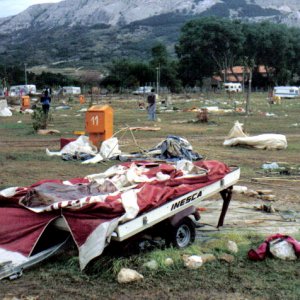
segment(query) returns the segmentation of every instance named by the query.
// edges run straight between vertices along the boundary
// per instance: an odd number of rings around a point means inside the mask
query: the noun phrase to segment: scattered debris
[[[58,106],[54,109],[57,110],[66,110],[71,109],[71,107],[67,105],[62,105],[64,106]]]
[[[277,117],[277,115],[273,113],[267,113],[269,112],[265,113],[265,116],[268,117]]]
[[[263,189],[261,190],[256,190],[259,195],[269,195],[273,193],[273,190],[267,189]]]
[[[251,137],[243,132],[243,124],[236,121],[234,125],[230,131],[229,134],[223,143],[224,146],[249,146],[253,147],[257,149],[276,150],[281,150],[287,148],[287,141],[285,136],[280,134],[263,134]]]
[[[270,201],[275,201],[275,195],[271,194],[274,192],[271,190],[267,190],[268,189],[264,190],[257,190],[258,196],[256,196],[260,199]]]
[[[275,195],[258,195],[258,198],[262,200],[271,201],[275,201],[276,199]]]
[[[300,175],[300,165],[298,164],[292,164],[284,162],[267,162],[262,165],[262,169],[265,171],[263,172],[269,176],[280,175],[286,175],[290,176],[295,175]]]
[[[22,111],[19,112],[22,112],[24,114],[33,114],[34,112],[34,110],[32,109],[26,108],[28,109],[26,109]]]
[[[284,260],[295,260],[297,259],[297,255],[296,257],[295,252],[292,245],[285,240],[278,239],[271,242],[270,243],[270,253],[275,257]]]
[[[245,186],[234,185],[233,188],[232,192],[240,194],[243,194],[247,192],[248,188]]]
[[[60,131],[59,130],[43,129],[39,129],[37,132],[37,134],[43,135],[47,135],[60,134]]]
[[[0,100],[0,117],[8,117],[12,116],[12,112],[11,111],[8,107],[7,102],[7,100]]]
[[[279,169],[279,167],[278,163],[274,162],[267,162],[269,163],[265,163],[262,165],[262,169],[266,170],[270,170]]]
[[[159,127],[130,127],[128,128],[123,128],[120,130],[124,130],[128,129],[134,131],[158,131],[162,129]]]
[[[255,209],[261,211],[269,213],[275,213],[277,210],[271,205],[261,204],[263,205],[261,205],[257,207],[255,207]]]
[[[300,244],[297,240],[290,236],[281,234],[275,234],[270,236],[255,250],[253,249],[249,250],[248,255],[249,259],[256,261],[263,260],[268,256],[276,257],[285,260],[293,260],[300,256]]]
[[[81,135],[83,136],[78,137],[75,141],[69,143],[58,152],[52,152],[47,149],[46,150],[46,154],[49,156],[61,156],[64,154],[74,155],[76,153],[83,153],[87,154],[96,155],[98,151],[96,147],[90,142],[87,136]]]
[[[249,197],[257,197],[258,196],[258,192],[254,190],[248,189],[247,190],[244,194]]]
[[[199,122],[203,123],[207,123],[208,121],[208,112],[207,108],[204,108],[199,111],[201,112],[198,112],[197,116],[196,116]]]

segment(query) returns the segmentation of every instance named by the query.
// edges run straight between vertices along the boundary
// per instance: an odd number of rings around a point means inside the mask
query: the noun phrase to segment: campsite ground
[[[191,247],[182,251],[171,249],[163,250],[155,250],[126,258],[103,256],[93,263],[84,274],[80,272],[75,247],[29,270],[25,270],[24,275],[16,281],[1,280],[0,285],[0,299],[174,299],[300,299],[300,263],[276,260],[272,259],[254,263],[247,259],[247,251],[252,247],[256,247],[267,237],[251,223],[251,230],[246,230],[250,223],[244,222],[243,231],[235,228],[234,215],[229,218],[233,222],[222,236],[222,229],[214,238],[215,243],[210,244],[209,251],[217,256],[225,250],[224,241],[230,239],[237,242],[240,250],[233,263],[229,264],[218,260],[208,264],[198,271],[187,270],[182,265],[180,258],[183,253],[192,254],[207,250],[208,245],[200,239]],[[300,99],[284,99],[280,105],[269,105],[266,93],[253,93],[251,100],[251,113],[247,118],[241,109],[245,107],[243,94],[236,95],[233,100],[224,94],[205,94],[173,95],[169,109],[158,114],[158,122],[147,121],[146,111],[138,108],[138,102],[144,101],[142,97],[129,95],[104,97],[97,102],[111,105],[114,110],[114,131],[119,140],[120,148],[123,152],[134,152],[155,146],[170,134],[185,137],[191,144],[194,150],[208,159],[219,160],[231,165],[238,165],[241,169],[241,178],[239,184],[255,190],[260,189],[271,189],[276,201],[270,202],[240,194],[235,194],[232,200],[250,207],[271,204],[277,212],[289,211],[299,218],[300,204],[299,170],[290,169],[291,175],[277,174],[267,180],[261,165],[267,162],[277,162],[299,167],[300,135]],[[0,118],[0,163],[1,169],[0,190],[11,186],[26,186],[42,179],[68,179],[102,172],[117,162],[107,162],[94,165],[83,165],[78,161],[64,161],[57,157],[46,157],[46,147],[52,151],[59,150],[61,138],[75,138],[74,131],[84,131],[85,113],[79,110],[89,105],[80,105],[78,99],[65,99],[69,109],[58,109],[62,104],[62,99],[54,99],[52,107],[52,120],[47,128],[59,130],[61,134],[39,135],[33,132],[31,115],[14,112],[12,117]],[[224,147],[222,143],[236,120],[244,124],[245,131],[251,136],[266,133],[279,133],[287,136],[288,146],[286,150],[272,151],[238,147]],[[126,285],[119,285],[115,280],[117,272],[124,266],[138,269],[146,277],[142,282]],[[141,266],[146,261],[153,259],[161,260],[168,256],[174,257],[175,265],[170,268],[161,267],[155,271],[144,270]],[[195,122],[197,114],[195,107],[212,106],[220,108],[210,113],[207,123]],[[145,126],[160,128],[156,131],[130,131],[126,127]],[[291,223],[296,220],[284,220],[290,229],[295,224],[294,237],[300,237],[299,222]],[[273,228],[275,222],[269,224],[271,233]],[[235,106],[236,112],[227,112]],[[210,202],[220,199],[216,195]]]

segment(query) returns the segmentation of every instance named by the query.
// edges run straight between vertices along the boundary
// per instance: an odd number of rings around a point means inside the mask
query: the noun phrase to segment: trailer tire
[[[172,246],[181,249],[179,248],[184,248],[188,246],[194,242],[195,240],[196,231],[195,230],[195,226],[193,222],[189,217],[185,217],[178,223],[174,226],[171,226],[171,227],[166,238],[166,243],[168,246]]]

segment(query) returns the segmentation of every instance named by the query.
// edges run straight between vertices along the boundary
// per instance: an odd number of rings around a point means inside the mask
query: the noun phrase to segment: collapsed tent
[[[52,152],[46,149],[46,154],[49,156],[60,156],[65,160],[79,159],[83,161],[82,164],[98,163],[106,159],[114,159],[122,161],[144,160],[155,159],[169,161],[177,161],[183,159],[194,161],[204,159],[201,155],[193,151],[192,145],[184,138],[177,136],[170,135],[164,140],[151,149],[133,153],[122,153],[119,148],[119,143],[117,138],[113,137],[102,142],[99,151],[98,151],[96,146],[94,146],[87,136],[82,135],[74,141],[71,141],[58,152]]]
[[[25,262],[35,253],[40,246],[40,242],[46,234],[46,240],[51,238],[47,230],[57,218],[64,219],[79,250],[79,260],[81,269],[85,268],[90,261],[101,254],[105,247],[110,241],[111,235],[118,225],[132,219],[141,214],[157,207],[175,198],[186,194],[198,188],[204,187],[221,179],[230,172],[230,168],[220,161],[200,161],[192,163],[183,159],[176,164],[158,164],[143,162],[138,164],[128,163],[111,167],[104,173],[90,175],[84,178],[76,178],[68,181],[52,180],[42,180],[28,187],[13,187],[0,191],[0,264],[9,261],[16,265],[21,262]]]
[[[281,150],[287,148],[287,141],[285,136],[281,134],[263,134],[251,137],[247,135],[243,132],[243,124],[236,121],[233,127],[230,131],[228,136],[225,140],[223,144],[225,146],[236,146],[240,145],[249,146],[259,149],[274,150]]]

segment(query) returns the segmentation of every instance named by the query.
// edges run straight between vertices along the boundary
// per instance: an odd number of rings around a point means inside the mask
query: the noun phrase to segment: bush
[[[36,108],[34,111],[33,115],[32,113],[32,118],[33,124],[32,122],[33,128],[36,132],[37,131],[40,129],[46,129],[48,124],[49,120],[51,120],[51,115],[50,113],[46,114],[45,115],[42,109],[43,108]]]

